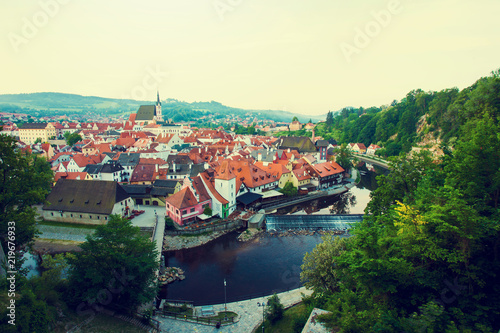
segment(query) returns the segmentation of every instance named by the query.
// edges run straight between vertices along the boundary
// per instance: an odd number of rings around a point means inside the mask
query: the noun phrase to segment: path
[[[227,310],[237,313],[240,319],[237,323],[217,329],[213,326],[198,324],[170,319],[159,316],[154,317],[160,322],[160,328],[162,332],[179,333],[191,333],[195,332],[200,333],[216,332],[239,333],[250,333],[262,323],[262,314],[263,308],[256,304],[267,300],[271,295],[238,302],[228,303]],[[278,293],[281,302],[285,307],[289,307],[300,302],[302,298],[302,293],[309,295],[313,292],[303,287],[286,292]],[[224,303],[217,305],[213,305],[215,312],[224,311]],[[197,306],[197,312],[200,312]]]

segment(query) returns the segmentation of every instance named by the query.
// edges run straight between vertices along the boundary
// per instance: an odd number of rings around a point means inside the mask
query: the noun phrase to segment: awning
[[[261,194],[253,193],[249,192],[237,197],[236,200],[241,203],[245,205],[248,205],[260,199],[262,196]]]
[[[275,190],[271,190],[262,193],[263,195],[263,199],[274,197],[281,196],[283,196],[283,193],[279,192]]]

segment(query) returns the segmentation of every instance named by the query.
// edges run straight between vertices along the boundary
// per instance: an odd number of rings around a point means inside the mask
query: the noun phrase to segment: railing
[[[212,225],[207,225],[201,226],[195,229],[189,229],[169,230],[165,230],[165,235],[193,235],[202,233],[207,232],[211,232],[227,230],[235,228],[238,228],[242,226],[242,221],[238,220],[230,221],[217,223]]]
[[[165,311],[158,314],[161,316],[166,317],[177,320],[190,322],[209,325],[215,325],[219,324],[221,325],[234,323],[235,317],[233,316],[222,318],[207,317],[191,315],[172,312]]]

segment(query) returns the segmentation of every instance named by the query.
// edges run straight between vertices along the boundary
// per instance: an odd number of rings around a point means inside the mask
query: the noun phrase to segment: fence
[[[169,236],[180,235],[194,235],[206,232],[224,231],[226,230],[235,229],[239,228],[243,226],[243,220],[235,220],[233,221],[221,222],[211,225],[200,226],[195,229],[189,229],[169,230],[165,230],[165,235],[171,235]]]
[[[184,321],[201,324],[212,325],[217,325],[218,323],[221,325],[234,323],[236,317],[232,316],[226,317],[206,317],[184,314],[164,311],[159,313],[160,316],[166,317],[177,320]]]

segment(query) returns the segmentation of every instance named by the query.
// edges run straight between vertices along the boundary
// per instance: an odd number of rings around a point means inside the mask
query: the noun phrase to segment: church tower
[[[163,120],[161,107],[161,103],[159,95],[159,91],[157,91],[157,100],[155,108],[155,112],[156,118],[157,121],[162,122]]]

